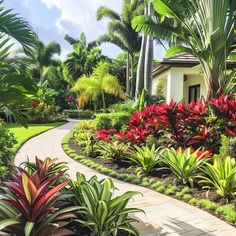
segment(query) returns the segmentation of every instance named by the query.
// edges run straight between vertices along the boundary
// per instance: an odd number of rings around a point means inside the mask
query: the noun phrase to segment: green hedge
[[[126,103],[116,103],[118,104],[114,104],[109,107],[109,110],[112,112],[120,113],[124,113],[133,114],[136,110],[137,109],[133,108],[132,104]]]
[[[64,115],[69,118],[82,119],[89,119],[93,118],[94,114],[94,112],[89,110],[65,110],[63,111],[63,115]]]
[[[121,129],[124,125],[128,124],[127,123],[130,119],[130,114],[126,113],[104,113],[100,114],[97,114],[96,117],[95,121],[96,129],[112,129],[110,128]]]

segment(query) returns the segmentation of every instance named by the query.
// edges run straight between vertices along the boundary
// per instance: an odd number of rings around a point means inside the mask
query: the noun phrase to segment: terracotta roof
[[[192,55],[187,53],[180,53],[182,54],[177,54],[173,56],[164,58],[162,62],[154,68],[153,73],[154,76],[159,74],[165,71],[171,67],[190,67],[190,68],[198,65],[199,63],[198,59]],[[227,63],[229,67],[235,67],[236,69],[236,63],[228,61],[228,63]]]

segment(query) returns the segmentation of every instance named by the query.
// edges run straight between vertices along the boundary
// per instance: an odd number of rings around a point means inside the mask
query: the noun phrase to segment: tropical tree
[[[33,50],[33,53],[29,55],[22,55],[22,51],[18,50],[19,56],[18,54],[18,59],[21,63],[22,68],[23,67],[27,67],[30,72],[32,78],[33,78],[42,85],[43,81],[43,76],[45,68],[51,67],[55,67],[61,64],[59,60],[54,58],[55,55],[60,55],[61,51],[61,47],[60,44],[54,41],[51,42],[46,45],[41,41],[38,40],[36,46]]]
[[[147,35],[165,39],[175,38],[175,40],[179,42],[178,46],[171,47],[167,52],[167,56],[185,52],[190,53],[198,58],[203,71],[205,80],[208,86],[208,99],[212,97],[217,97],[223,93],[223,87],[227,78],[225,71],[226,71],[227,59],[236,47],[236,36],[235,32],[236,24],[236,2],[232,0],[174,0],[153,0],[152,3],[156,12],[162,16],[161,18],[146,16],[145,15],[137,17],[133,20],[133,26],[138,32],[142,31]],[[166,20],[172,20],[175,24],[169,25]]]
[[[134,55],[140,51],[141,43],[141,38],[139,34],[133,30],[131,24],[133,17],[142,14],[144,10],[144,1],[140,0],[123,0],[123,6],[122,13],[120,14],[109,8],[105,6],[100,7],[97,11],[97,20],[100,20],[104,18],[108,18],[110,20],[108,24],[108,33],[101,36],[97,40],[99,44],[107,42],[114,44],[120,48],[127,53],[126,81],[126,92],[133,97],[135,88],[134,87],[135,83],[134,78]]]
[[[65,80],[72,86],[74,86],[78,78],[82,76],[82,75],[86,75],[88,76],[92,73],[93,69],[99,61],[104,60],[106,57],[102,55],[102,50],[97,47],[97,43],[93,41],[89,43],[87,43],[86,37],[84,33],[81,33],[80,37],[79,39],[75,39],[67,35],[65,36],[65,40],[73,46],[73,52],[69,53],[66,60],[63,64],[63,72]]]
[[[86,75],[84,75],[80,78],[78,80],[75,85],[72,89],[71,91],[74,92],[78,92],[79,94],[79,103],[84,104],[85,104],[90,100],[94,101],[95,105],[99,98],[103,99],[102,100],[103,106],[104,111],[106,109],[106,105],[105,94],[111,94],[119,97],[123,99],[127,98],[126,97],[122,87],[119,82],[117,78],[109,73],[109,69],[110,65],[105,61],[101,61],[95,68],[93,72],[90,76]]]

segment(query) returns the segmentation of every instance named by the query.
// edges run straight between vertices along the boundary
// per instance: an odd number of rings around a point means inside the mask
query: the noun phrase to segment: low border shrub
[[[65,116],[69,118],[80,119],[89,119],[93,118],[94,114],[94,112],[90,110],[63,110],[63,113],[61,113]]]
[[[127,124],[130,119],[130,114],[126,113],[100,113],[102,114],[97,114],[96,117],[95,121],[97,130],[102,129],[107,129],[114,128],[118,130],[122,128],[123,126]]]

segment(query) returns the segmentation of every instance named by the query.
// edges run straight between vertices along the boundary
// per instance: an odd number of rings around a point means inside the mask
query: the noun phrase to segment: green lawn
[[[19,126],[15,124],[6,124],[6,125],[11,132],[13,133],[17,140],[17,143],[14,148],[14,152],[18,152],[17,151],[26,141],[35,136],[41,133],[56,127],[61,125],[65,123],[63,122],[56,122],[58,123],[40,124],[29,124],[27,129],[23,127]]]

